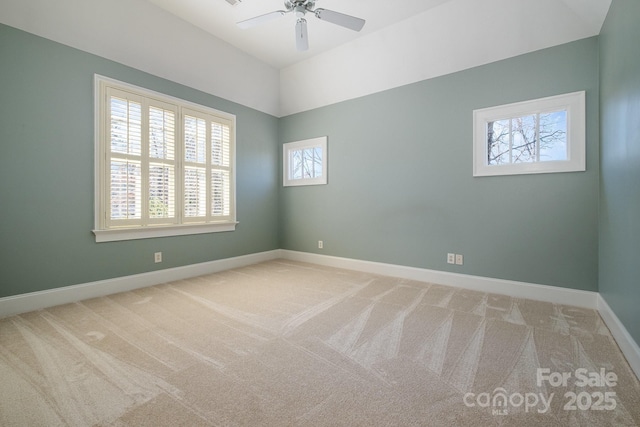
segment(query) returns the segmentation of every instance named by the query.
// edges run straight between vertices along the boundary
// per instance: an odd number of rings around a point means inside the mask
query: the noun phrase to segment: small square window
[[[327,184],[327,136],[283,144],[283,186],[314,185]]]
[[[474,111],[474,176],[503,175],[585,171],[585,91],[477,110]]]

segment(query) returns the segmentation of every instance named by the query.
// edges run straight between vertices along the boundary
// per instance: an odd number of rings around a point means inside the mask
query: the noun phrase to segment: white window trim
[[[236,116],[222,111],[123,82],[107,77],[95,74],[94,79],[94,227],[93,231],[96,243],[105,242],[140,239],[186,235],[234,231],[238,222],[236,218],[236,169],[235,164]],[[230,197],[231,220],[225,220],[217,222],[176,224],[105,228],[106,200],[103,196],[105,192],[105,152],[103,138],[104,132],[102,116],[105,112],[104,107],[106,101],[101,97],[105,86],[116,87],[123,90],[133,91],[147,97],[154,98],[164,102],[176,104],[222,118],[232,123],[231,135],[232,143],[230,148],[231,164],[231,178],[233,185]]]
[[[319,185],[327,184],[328,157],[327,146],[327,136],[315,138],[287,143],[283,144],[283,186],[296,186]],[[291,179],[290,176],[290,157],[289,153],[292,151],[315,147],[320,147],[322,151],[322,173],[321,177],[315,178]]]
[[[585,91],[571,93],[476,110],[473,111],[473,177],[485,176],[570,172],[586,171],[586,122]],[[493,121],[539,113],[562,110],[567,109],[567,139],[568,161],[546,161],[527,163],[492,165],[487,165],[487,123]]]
[[[168,237],[185,235],[202,234],[218,232],[234,231],[238,222],[226,222],[224,223],[192,224],[161,226],[154,226],[130,228],[120,228],[104,230],[93,230],[97,243],[105,242],[162,237]]]

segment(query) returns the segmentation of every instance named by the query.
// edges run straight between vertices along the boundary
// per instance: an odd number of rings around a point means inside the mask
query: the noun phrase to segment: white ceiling
[[[359,33],[308,16],[310,51],[296,52],[293,13],[249,30],[238,29],[236,22],[283,8],[283,0],[245,0],[233,7],[225,0],[0,0],[0,22],[23,30],[276,116],[285,116],[550,47],[599,34],[612,0],[319,0],[316,6],[359,17],[368,21]]]
[[[309,41],[309,50],[305,52],[298,52],[295,47],[295,29],[296,17],[292,13],[254,28],[243,30],[235,26],[237,22],[277,10],[284,10],[284,0],[244,0],[232,7],[226,0],[147,0],[152,3],[261,60],[279,69],[283,68],[310,57],[423,12],[450,0],[318,0],[315,7],[328,9],[365,19],[367,23],[359,33],[327,22],[321,21],[311,14],[307,14]]]
[[[358,33],[317,19],[311,14],[307,14],[310,49],[306,52],[296,52],[294,31],[296,18],[292,13],[275,20],[247,30],[239,29],[235,23],[250,18],[284,8],[284,0],[244,0],[232,7],[226,0],[146,0],[159,7],[246,52],[278,69],[286,67],[405,20],[428,11],[451,0],[317,0],[316,7],[328,9],[365,19],[366,23],[362,31]],[[606,15],[611,0],[556,0],[560,9],[570,9],[574,16],[567,15],[566,18],[575,20],[577,24],[588,27],[597,35]],[[456,26],[474,17],[460,16],[458,21],[447,22],[447,26]],[[531,4],[532,0],[511,0],[515,4],[521,4],[523,12]],[[513,16],[525,22],[535,20],[536,16]],[[541,10],[540,14],[555,14],[556,10]],[[475,3],[483,0],[470,0]]]

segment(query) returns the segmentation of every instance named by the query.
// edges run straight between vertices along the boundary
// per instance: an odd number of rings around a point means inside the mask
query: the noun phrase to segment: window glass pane
[[[175,217],[175,207],[174,190],[175,186],[174,179],[175,174],[173,165],[167,165],[163,164],[151,163],[149,167],[149,218],[171,218]]]
[[[536,115],[529,115],[511,119],[512,144],[511,151],[511,163],[524,163],[537,161],[537,143],[536,130],[537,124]]]
[[[502,164],[510,162],[510,133],[509,126],[510,120],[506,119],[507,120],[500,120],[487,123],[487,133],[488,155],[487,163],[490,165]]]
[[[567,160],[567,114],[565,110],[541,114],[518,117],[508,120],[500,120],[487,123],[487,141],[488,145],[487,164],[492,165],[515,163],[528,163],[542,161]]]
[[[291,160],[290,165],[291,175],[291,179],[303,179],[303,150],[292,150],[291,153]]]
[[[539,122],[540,130],[540,161],[560,161],[568,159],[567,140],[567,112],[564,110],[549,113],[541,114]]]
[[[205,168],[190,167],[186,167],[185,170],[184,195],[184,211],[186,217],[202,217],[206,215],[206,172]]]
[[[117,159],[112,159],[110,165],[110,216],[112,220],[125,219],[140,219],[142,211],[141,204],[141,169],[140,162]]]
[[[214,216],[228,216],[230,213],[230,177],[228,171],[213,170],[211,177],[212,200],[211,213]]]
[[[140,155],[141,151],[141,104],[116,97],[111,97],[110,108],[111,152],[136,155]]]
[[[150,158],[173,160],[175,150],[174,146],[175,142],[175,116],[173,112],[164,110],[159,108],[151,107],[149,110],[149,154]]]
[[[307,179],[322,177],[322,147],[313,147],[297,150],[292,150],[290,156],[290,179]]]
[[[313,177],[313,149],[305,149],[302,151],[303,155],[302,165],[303,171],[303,178],[309,179]]]
[[[321,177],[322,175],[322,148],[320,147],[314,147],[313,150],[314,173],[314,177]]]

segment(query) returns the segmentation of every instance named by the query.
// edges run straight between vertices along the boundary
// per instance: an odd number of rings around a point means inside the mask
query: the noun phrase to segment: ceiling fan
[[[320,8],[314,9],[317,0],[285,0],[284,6],[286,10],[279,10],[238,22],[237,24],[240,28],[245,29],[259,25],[293,12],[298,17],[295,29],[297,50],[304,51],[308,49],[307,21],[304,18],[307,12],[312,13],[316,18],[356,31],[361,31],[366,21],[362,19],[330,10]]]

